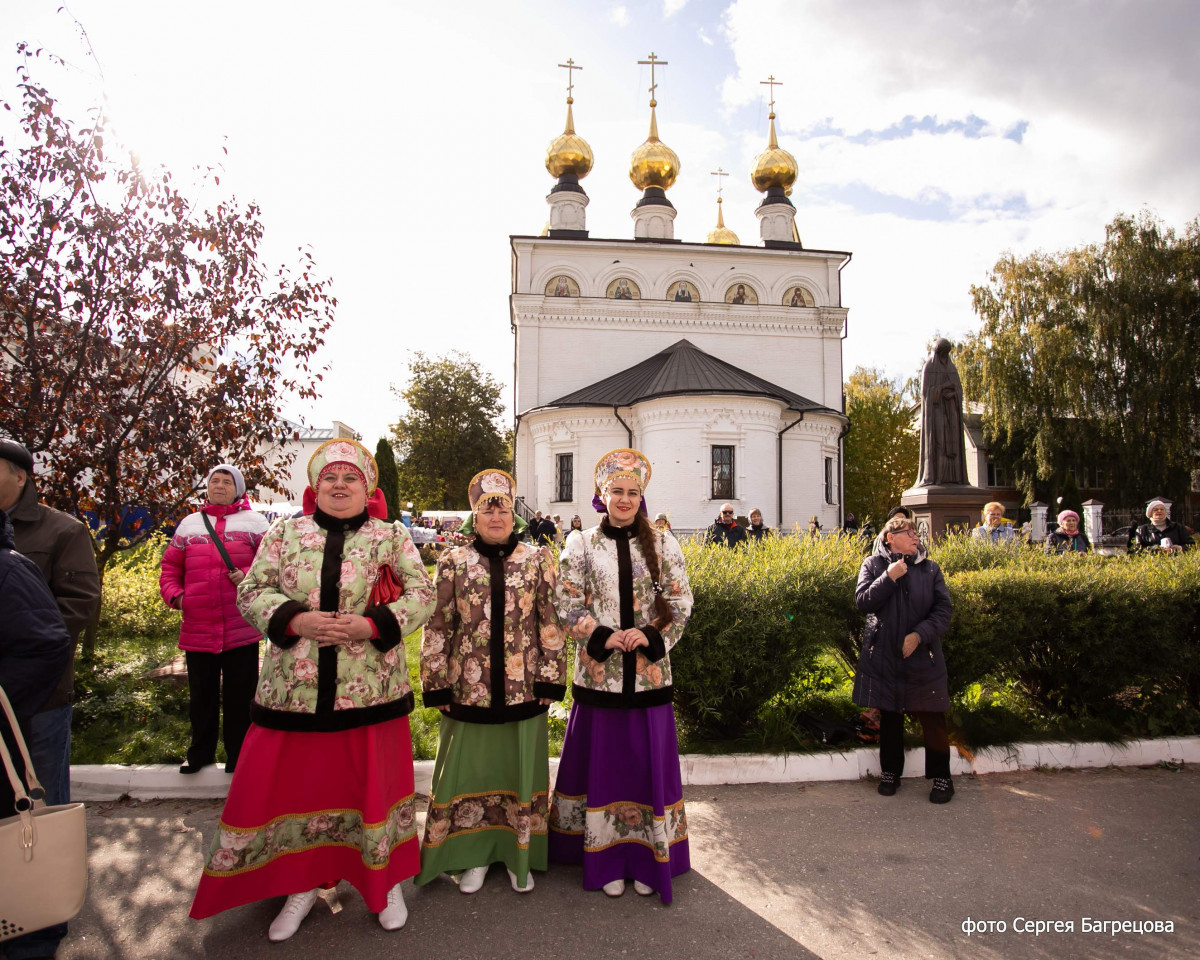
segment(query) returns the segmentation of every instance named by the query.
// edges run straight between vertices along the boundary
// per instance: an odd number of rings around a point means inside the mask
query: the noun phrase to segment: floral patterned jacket
[[[547,551],[512,538],[506,544],[490,545],[477,536],[470,544],[444,551],[436,568],[436,607],[424,633],[421,654],[421,679],[425,706],[449,706],[449,716],[468,722],[499,723],[525,719],[548,710],[538,699],[560,700],[565,696],[567,667],[564,635],[554,601],[556,575],[553,560]]]
[[[609,707],[646,707],[671,702],[673,695],[669,651],[681,637],[691,612],[693,599],[680,546],[674,537],[655,536],[659,551],[662,592],[673,613],[673,621],[661,632],[648,623],[654,618],[654,588],[633,528],[614,528],[605,523],[568,538],[559,559],[559,579],[556,598],[558,610],[569,635],[578,643],[572,696],[580,702]],[[616,657],[603,645],[614,630],[638,627],[645,633],[650,645]]]
[[[238,606],[243,616],[266,634],[270,642],[266,651],[250,716],[259,725],[278,729],[334,731],[381,722],[410,713],[414,704],[402,642],[404,636],[422,626],[433,610],[433,587],[405,526],[361,515],[347,520],[332,518],[318,509],[314,515],[276,521],[265,534],[250,570],[238,588]],[[371,640],[319,648],[316,642],[286,633],[291,617],[311,609],[364,615],[373,621],[379,636]],[[370,606],[370,595],[384,565],[390,566],[403,586],[403,593],[394,603]]]

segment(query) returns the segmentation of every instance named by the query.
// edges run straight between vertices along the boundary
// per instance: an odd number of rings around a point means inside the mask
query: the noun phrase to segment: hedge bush
[[[955,608],[951,628],[943,639],[952,696],[959,700],[1014,683],[1037,711],[1058,721],[1101,720],[1116,734],[1185,734],[1200,729],[1200,551],[1176,556],[1097,557],[1050,556],[1023,544],[995,545],[958,535],[939,542],[930,553],[944,571]],[[753,738],[757,725],[779,717],[779,700],[799,676],[812,675],[821,654],[837,653],[850,671],[855,666],[863,618],[854,607],[853,592],[863,554],[862,541],[836,537],[818,540],[783,538],[732,549],[687,543],[685,552],[696,604],[684,641],[672,652],[677,711],[690,736],[700,739]]]
[[[853,587],[862,555],[861,542],[844,538],[771,538],[731,549],[690,540],[682,545],[695,601],[685,637],[671,656],[676,707],[691,734],[706,738],[740,738],[753,727],[763,704],[791,686],[795,677],[814,671],[817,658],[826,650],[843,648],[861,620],[853,604]]]

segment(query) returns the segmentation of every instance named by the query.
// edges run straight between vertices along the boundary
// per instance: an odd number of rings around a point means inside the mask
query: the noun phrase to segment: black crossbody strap
[[[201,511],[202,519],[216,546],[225,564],[231,573],[236,569],[221,539],[216,533],[214,528],[207,514]]]

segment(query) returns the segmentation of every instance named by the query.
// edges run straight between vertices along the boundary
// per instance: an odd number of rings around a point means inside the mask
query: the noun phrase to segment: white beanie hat
[[[241,498],[246,492],[246,487],[243,475],[238,468],[230,464],[220,464],[210,469],[205,478],[205,487],[215,472],[220,471],[224,471],[230,474],[233,478],[235,486],[235,499]]]

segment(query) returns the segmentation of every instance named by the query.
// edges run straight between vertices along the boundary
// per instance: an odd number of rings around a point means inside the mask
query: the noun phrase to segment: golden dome
[[[769,141],[767,150],[757,157],[751,176],[753,186],[760,192],[765,192],[772,187],[782,188],[786,193],[790,193],[791,188],[798,175],[798,165],[793,155],[778,146],[774,122],[776,116],[772,111],[769,116]]]
[[[572,110],[572,99],[568,97],[568,107],[565,128],[563,134],[551,141],[547,148],[545,162],[546,170],[557,179],[565,174],[581,179],[589,173],[593,165],[594,159],[590,145],[581,137],[575,133]]]
[[[740,241],[736,234],[725,226],[721,204],[722,200],[718,197],[718,212],[717,225],[707,236],[707,243],[714,244],[739,245]]]
[[[652,100],[649,137],[632,154],[630,163],[629,176],[634,185],[642,191],[650,187],[658,187],[664,190],[668,189],[675,183],[680,171],[680,163],[677,154],[670,148],[659,140],[655,112],[655,105]]]

